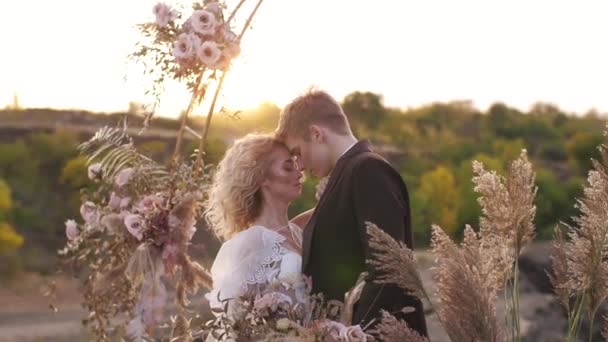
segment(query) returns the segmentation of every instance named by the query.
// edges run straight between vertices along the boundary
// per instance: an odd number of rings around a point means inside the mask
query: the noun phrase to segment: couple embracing
[[[400,174],[384,159],[373,151],[368,141],[357,141],[340,104],[325,91],[311,90],[295,99],[283,109],[275,135],[249,135],[235,142],[218,165],[206,209],[206,218],[214,232],[224,241],[211,269],[214,287],[207,297],[212,307],[221,305],[217,298],[237,298],[242,295],[255,293],[272,281],[303,275],[312,278],[312,293],[322,293],[326,299],[343,300],[346,292],[353,287],[362,272],[368,272],[369,276],[353,309],[353,324],[365,325],[381,316],[380,309],[394,314],[423,336],[428,336],[422,303],[396,286],[373,283],[374,271],[366,262],[372,252],[369,247],[365,222],[372,222],[394,238],[413,249],[412,232],[408,192]],[[301,195],[303,171],[328,180],[315,207],[289,220],[288,206]],[[413,307],[415,311],[406,313],[399,310],[405,307]]]

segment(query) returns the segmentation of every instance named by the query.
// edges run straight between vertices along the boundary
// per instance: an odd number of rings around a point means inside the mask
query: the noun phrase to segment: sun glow
[[[526,1],[494,2],[482,0],[411,2],[407,1],[317,0],[267,0],[262,4],[251,30],[247,32],[242,45],[242,52],[227,77],[219,105],[237,109],[253,107],[267,100],[282,105],[311,85],[326,89],[339,99],[355,90],[381,92],[388,106],[409,107],[431,102],[469,99],[482,109],[497,100],[524,110],[537,101],[553,102],[568,111],[583,112],[593,107],[608,112],[608,46],[605,42],[608,23],[602,16],[607,6],[602,1]],[[10,0],[4,4],[4,13],[10,13],[0,23],[0,34],[6,51],[0,55],[0,107],[13,102],[13,94],[17,93],[21,105],[27,107],[79,108],[100,111],[125,110],[131,101],[146,102],[140,66],[127,65],[126,58],[139,36],[133,25],[153,19],[151,9],[157,0],[110,0],[100,3],[78,0],[35,1],[29,2]],[[160,114],[175,116],[185,109],[190,95],[179,86],[169,85],[159,110]],[[231,9],[237,0],[229,0],[228,4]],[[196,114],[205,113],[205,108],[198,108]]]

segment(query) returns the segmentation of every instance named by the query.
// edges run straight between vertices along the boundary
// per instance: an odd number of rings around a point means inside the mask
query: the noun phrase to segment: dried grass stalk
[[[593,160],[593,169],[589,172],[582,199],[577,200],[576,208],[580,210],[580,215],[573,218],[575,226],[563,224],[566,229],[569,240],[561,243],[561,252],[554,251],[554,257],[560,259],[560,263],[554,266],[554,274],[565,273],[558,283],[559,290],[568,292],[570,296],[576,298],[574,307],[567,305],[569,320],[569,326],[567,340],[577,340],[580,319],[586,308],[590,322],[590,335],[593,330],[593,322],[598,308],[608,297],[608,176],[607,172],[608,164],[608,151],[605,143],[599,147],[603,163]]]
[[[398,319],[386,311],[382,311],[382,317],[380,321],[370,333],[380,341],[387,342],[400,342],[404,341],[415,342],[426,342],[430,341],[429,339],[418,334],[419,333],[409,327],[406,322]]]
[[[192,332],[190,328],[190,321],[192,321],[188,319],[183,315],[178,315],[173,322],[171,336],[171,342],[192,342],[193,340]]]
[[[433,251],[437,257],[437,264],[433,276],[437,286],[437,294],[439,305],[437,313],[441,320],[447,333],[452,341],[505,341],[505,336],[498,323],[495,305],[497,294],[500,288],[500,279],[504,278],[504,271],[487,262],[492,256],[488,254],[493,251],[485,247],[481,240],[471,227],[466,226],[462,247],[458,247],[440,227],[433,225],[432,245]]]
[[[367,262],[379,273],[375,275],[374,281],[381,284],[394,284],[405,290],[408,294],[416,297],[429,299],[422,282],[417,267],[413,251],[402,243],[395,240],[389,235],[374,224],[370,222],[366,222],[366,227],[369,238],[369,245],[373,252],[370,259]]]
[[[482,216],[480,220],[480,231],[482,243],[488,242],[492,244],[497,241],[505,244],[493,253],[487,254],[491,257],[497,258],[496,263],[502,263],[501,259],[508,260],[512,263],[505,266],[507,271],[503,278],[508,283],[504,293],[511,299],[507,302],[509,314],[508,319],[512,340],[519,340],[520,336],[519,307],[519,283],[518,258],[525,247],[534,237],[534,226],[533,222],[536,211],[534,201],[537,191],[535,184],[535,174],[531,164],[528,159],[526,150],[522,150],[519,158],[512,162],[506,177],[501,177],[494,171],[486,171],[480,162],[475,161],[472,165],[476,176],[472,179],[475,184],[474,190],[480,194],[479,201],[482,211]],[[503,258],[502,253],[512,254],[512,257]]]
[[[528,159],[526,150],[522,150],[520,157],[511,163],[507,177],[505,178],[492,171],[485,170],[483,164],[477,161],[473,162],[473,169],[475,174],[473,181],[475,185],[474,190],[481,195],[478,200],[482,210],[482,216],[480,220],[480,231],[482,236],[491,235],[498,235],[506,239],[519,256],[523,249],[534,237],[534,226],[533,222],[536,211],[534,201],[537,191],[535,184],[535,174]]]
[[[554,239],[552,245],[551,259],[552,267],[552,272],[549,276],[549,278],[556,294],[564,307],[570,312],[570,302],[573,295],[573,290],[566,285],[568,281],[568,270],[566,248],[563,231],[557,226],[554,230]]]

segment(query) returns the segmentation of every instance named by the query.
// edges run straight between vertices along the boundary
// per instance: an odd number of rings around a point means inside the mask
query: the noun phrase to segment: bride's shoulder
[[[258,225],[254,225],[238,233],[228,240],[223,243],[220,249],[220,253],[223,250],[244,249],[251,249],[262,248],[271,244],[283,242],[284,238],[281,235],[267,228]]]
[[[252,226],[238,233],[222,244],[214,261],[212,268],[212,272],[233,267],[247,263],[256,263],[256,260],[262,258],[269,258],[273,259],[275,254],[282,255],[281,243],[286,239],[279,234],[269,229],[262,226]]]

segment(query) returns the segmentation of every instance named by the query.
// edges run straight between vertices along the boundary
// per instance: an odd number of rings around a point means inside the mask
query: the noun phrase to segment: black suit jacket
[[[304,231],[302,272],[312,277],[313,293],[323,293],[326,299],[344,300],[344,295],[355,283],[360,273],[367,270],[373,278],[373,272],[365,262],[371,256],[364,221],[371,221],[399,241],[403,241],[409,248],[413,248],[408,191],[398,172],[384,159],[372,151],[368,141],[359,141],[337,161],[325,190]],[[422,304],[417,298],[406,295],[403,290],[393,285],[377,285],[368,278],[359,301],[355,306],[353,323],[364,325],[372,319],[380,317],[380,308],[394,313],[407,306],[415,307],[415,312],[408,314],[395,314],[399,318],[405,320],[409,326],[427,337],[427,329]]]

